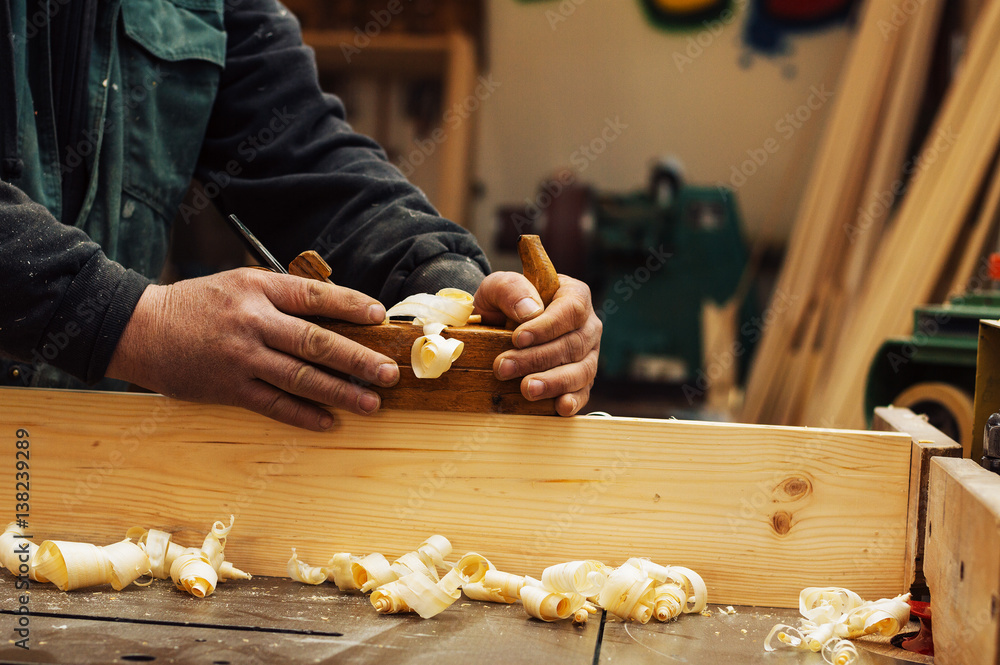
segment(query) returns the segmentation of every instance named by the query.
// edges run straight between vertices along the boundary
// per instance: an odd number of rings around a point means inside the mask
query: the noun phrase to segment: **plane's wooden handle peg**
[[[523,267],[523,273],[535,287],[542,299],[543,306],[548,307],[559,287],[559,279],[555,269],[540,240],[539,235],[520,235],[518,242],[518,251]]]
[[[332,269],[318,253],[312,250],[308,250],[303,252],[293,260],[289,266],[289,274],[305,278],[314,279],[332,284],[333,282],[329,279],[332,273]]]

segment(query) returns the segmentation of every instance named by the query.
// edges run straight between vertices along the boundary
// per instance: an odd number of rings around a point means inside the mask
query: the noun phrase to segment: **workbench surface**
[[[412,615],[378,616],[365,596],[341,592],[331,585],[310,586],[279,578],[257,578],[248,582],[222,583],[213,596],[200,600],[175,590],[169,581],[157,581],[149,588],[132,586],[118,593],[107,587],[63,593],[49,585],[33,584],[30,595],[30,651],[14,647],[17,603],[13,577],[0,577],[0,623],[9,642],[0,647],[0,662],[51,663],[113,663],[148,662],[216,665],[266,663],[433,663],[437,665],[494,661],[502,663],[661,663],[665,662],[815,665],[824,662],[818,653],[766,653],[761,644],[775,622],[795,623],[797,611],[739,607],[732,616],[711,605],[712,616],[689,615],[671,623],[627,624],[595,614],[586,626],[578,627],[567,621],[548,624],[526,617],[521,606],[474,602],[461,598],[453,607],[429,621]],[[903,662],[862,649],[859,665]]]

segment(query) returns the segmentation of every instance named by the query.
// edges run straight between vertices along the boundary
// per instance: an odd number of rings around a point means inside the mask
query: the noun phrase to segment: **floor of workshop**
[[[121,663],[144,662],[216,665],[271,663],[336,663],[435,664],[482,662],[525,663],[555,662],[585,665],[621,662],[641,664],[674,661],[693,663],[775,663],[775,655],[764,652],[763,641],[775,623],[794,623],[798,611],[737,607],[732,615],[712,604],[709,616],[685,615],[669,623],[628,624],[597,614],[583,627],[566,621],[548,624],[525,616],[522,606],[474,602],[463,598],[443,613],[427,621],[413,615],[378,615],[364,595],[341,592],[330,585],[310,586],[274,577],[222,584],[213,596],[200,600],[176,590],[169,582],[158,581],[148,588],[132,586],[118,593],[106,587],[63,593],[48,585],[31,585],[27,619],[17,613],[19,600],[11,576],[0,579],[2,621],[10,640],[0,648],[0,663]],[[877,654],[885,648],[871,644],[862,650],[859,665],[902,662]],[[791,653],[780,656],[781,663],[822,663],[819,653]],[[29,650],[14,647],[18,622],[27,624]]]

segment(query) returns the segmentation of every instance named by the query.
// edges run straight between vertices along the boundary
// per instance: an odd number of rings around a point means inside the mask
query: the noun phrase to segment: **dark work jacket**
[[[53,367],[92,385],[101,380],[120,337],[144,289],[162,270],[171,222],[187,223],[208,201],[196,198],[192,206],[180,204],[193,176],[199,179],[224,214],[236,213],[284,265],[306,248],[316,249],[330,262],[335,283],[366,292],[390,306],[407,295],[453,285],[473,292],[490,267],[471,234],[439,216],[425,197],[394,168],[376,143],[351,131],[339,99],[320,92],[312,51],[303,46],[298,22],[277,0],[100,0],[89,70],[85,133],[60,159],[53,115],[49,30],[43,15],[32,14],[25,0],[0,0],[0,85],[0,355],[19,362],[5,362],[0,383],[72,386]],[[61,175],[65,169],[86,169],[86,188],[76,219],[62,219]]]

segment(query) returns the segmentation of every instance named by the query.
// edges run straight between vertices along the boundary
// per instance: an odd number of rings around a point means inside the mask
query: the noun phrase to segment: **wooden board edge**
[[[927,536],[925,547],[925,569],[934,612],[934,628],[935,662],[939,665],[985,665],[1000,662],[1000,558],[996,555],[1000,546],[1000,476],[986,470],[971,460],[938,457],[931,460]]]
[[[923,417],[906,408],[889,406],[875,408],[872,427],[874,431],[899,432],[909,435],[912,441],[906,539],[905,582],[914,594],[922,594],[926,589],[923,567],[924,546],[926,529],[928,490],[931,458],[939,456],[961,458],[963,449],[961,445],[933,426]]]

